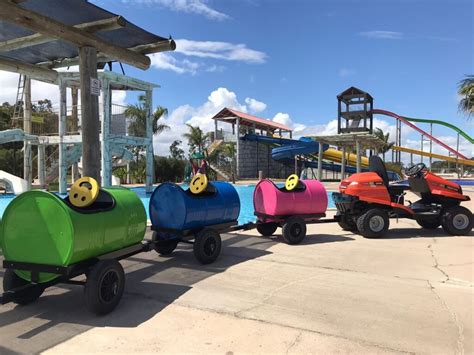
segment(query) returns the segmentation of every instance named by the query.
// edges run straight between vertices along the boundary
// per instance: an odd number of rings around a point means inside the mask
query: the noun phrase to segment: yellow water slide
[[[342,151],[336,149],[330,148],[328,148],[323,154],[323,159],[325,159],[333,162],[340,163],[342,162],[342,155],[343,157]],[[352,153],[346,153],[346,164],[349,165],[356,166],[357,162],[357,155]],[[362,155],[361,160],[362,167],[368,167],[368,158],[363,156]]]

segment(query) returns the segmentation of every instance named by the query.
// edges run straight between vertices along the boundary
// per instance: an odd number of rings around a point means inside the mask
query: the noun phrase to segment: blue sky
[[[463,75],[474,73],[474,9],[472,0],[283,0],[92,0],[95,4],[125,17],[134,24],[165,37],[172,35],[178,44],[177,52],[153,55],[151,69],[144,71],[125,66],[126,74],[160,84],[162,88],[155,91],[153,103],[167,107],[170,112],[167,122],[173,126],[173,131],[164,137],[156,137],[155,149],[161,154],[166,152],[171,140],[181,136],[186,121],[211,129],[210,117],[223,105],[235,107],[263,117],[289,124],[305,134],[333,132],[337,114],[336,95],[350,86],[356,86],[371,93],[375,99],[375,106],[408,116],[443,119],[463,127],[474,136],[473,119],[469,124],[457,110],[456,85]],[[405,145],[419,147],[419,136],[406,131]],[[384,129],[393,131],[394,121],[390,118],[376,121]],[[439,128],[436,133],[454,145],[454,135]],[[474,155],[472,145],[462,144],[463,153]],[[128,94],[126,101],[133,102],[135,97]]]
[[[184,105],[188,108],[183,116],[173,122],[177,124],[187,120],[207,126],[203,117],[192,120],[194,116],[211,114],[201,107],[208,102],[208,96],[218,88],[224,88],[235,95],[240,107],[252,112],[251,106],[245,103],[245,98],[254,99],[265,104],[252,111],[257,115],[272,119],[280,113],[284,123],[303,124],[307,131],[320,130],[336,117],[336,95],[350,85],[357,86],[371,93],[375,99],[375,106],[409,116],[444,119],[464,126],[470,133],[474,130],[457,111],[456,85],[463,75],[474,72],[473,2],[468,0],[401,0],[321,1],[299,0],[290,1],[276,0],[180,0],[129,0],[125,1],[95,0],[96,4],[116,13],[150,31],[163,36],[171,35],[179,41],[176,53],[162,55],[153,61],[154,65],[146,72],[127,67],[127,74],[162,84],[162,88],[155,93],[155,103],[167,107],[171,113]],[[388,119],[386,128],[394,124]],[[413,136],[414,142],[420,138]]]

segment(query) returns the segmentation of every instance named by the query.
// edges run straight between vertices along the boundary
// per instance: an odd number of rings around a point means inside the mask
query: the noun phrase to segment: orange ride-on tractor
[[[421,227],[428,229],[436,229],[441,225],[446,232],[451,235],[467,235],[473,229],[473,216],[470,210],[459,205],[461,202],[470,200],[469,196],[463,195],[461,187],[457,184],[439,177],[428,171],[422,162],[404,170],[408,178],[408,183],[389,183],[386,167],[380,157],[372,156],[369,160],[369,172],[357,173],[342,181],[339,187],[339,193],[334,193],[333,198],[337,208],[336,220],[344,230],[359,232],[363,237],[374,238],[383,236],[389,228],[389,218],[408,218],[416,220]],[[406,205],[403,200],[407,190],[417,195],[420,199],[413,203],[408,200]]]

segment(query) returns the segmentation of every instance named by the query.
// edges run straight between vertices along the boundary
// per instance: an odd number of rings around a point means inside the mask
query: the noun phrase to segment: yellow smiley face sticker
[[[202,192],[207,188],[208,184],[208,179],[206,175],[199,173],[195,175],[191,181],[190,186],[190,190],[192,194],[198,194]]]
[[[75,182],[71,187],[69,197],[71,204],[75,206],[80,208],[89,206],[94,203],[97,198],[99,194],[99,186],[96,180],[90,177],[83,177]]]
[[[292,174],[287,178],[285,183],[285,187],[287,191],[291,191],[295,189],[297,187],[299,182],[299,178],[296,174]]]

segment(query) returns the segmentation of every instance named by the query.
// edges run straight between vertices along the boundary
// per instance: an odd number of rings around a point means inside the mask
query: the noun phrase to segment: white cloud
[[[222,72],[227,68],[223,65],[211,64],[201,61],[190,60],[182,57],[192,57],[202,59],[219,60],[243,62],[250,64],[263,64],[266,60],[266,53],[248,48],[245,44],[235,44],[227,42],[205,41],[196,41],[182,39],[176,40],[178,49],[173,53],[157,53],[150,55],[151,61],[151,66],[157,69],[172,71],[179,74],[189,74],[194,75],[200,72]]]
[[[122,0],[122,2],[127,3],[135,3],[151,5],[156,5],[170,9],[177,12],[192,13],[205,16],[210,19],[215,20],[221,21],[231,18],[227,15],[212,8],[207,4],[207,0]]]
[[[267,105],[264,103],[255,99],[247,97],[245,100],[245,102],[248,106],[250,112],[253,113],[258,113],[263,111],[266,109]]]
[[[297,136],[301,135],[301,134],[306,127],[306,125],[298,123],[293,122],[293,121],[288,113],[284,113],[280,112],[274,116],[272,120],[277,123],[283,124],[293,129],[294,130],[294,134]]]
[[[181,136],[188,131],[186,123],[199,127],[206,132],[214,130],[214,122],[211,118],[224,107],[232,108],[244,112],[254,112],[255,106],[261,109],[266,104],[251,98],[246,98],[242,104],[235,93],[224,87],[220,87],[210,93],[207,99],[203,104],[196,107],[185,105],[180,106],[171,112],[167,117],[163,119],[163,123],[170,125],[172,129],[164,134],[161,134],[154,137],[154,147],[156,155],[169,155],[169,146],[173,141],[178,139],[183,141],[183,145],[187,150],[186,143]],[[222,123],[221,122],[219,128],[226,130],[231,130],[230,126]]]
[[[352,69],[346,68],[341,68],[338,73],[339,76],[343,78],[357,74],[356,73],[356,71]]]
[[[184,39],[178,39],[176,42],[176,53],[180,53],[187,56],[193,56],[203,58],[209,58],[232,61],[240,61],[248,63],[253,63],[260,64],[265,62],[267,55],[263,52],[248,48],[247,48],[246,44],[236,44],[227,42],[211,41],[196,41]]]
[[[403,38],[403,33],[401,32],[389,31],[375,30],[373,31],[359,32],[358,35],[364,37],[371,39],[382,39],[395,40],[399,40]]]
[[[151,66],[157,69],[170,70],[180,74],[191,73],[189,74],[195,75],[200,65],[199,63],[193,62],[186,59],[182,60],[178,60],[171,55],[167,53],[155,53],[150,56],[151,62]]]

